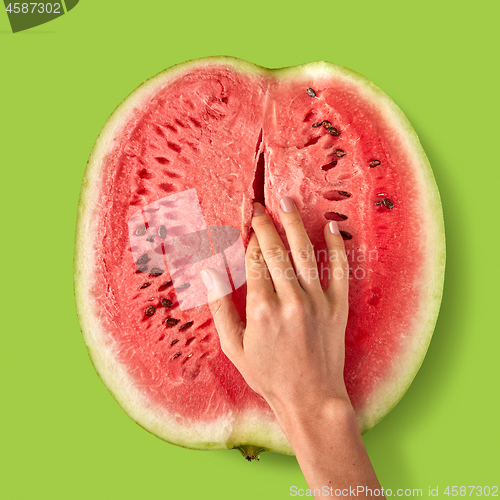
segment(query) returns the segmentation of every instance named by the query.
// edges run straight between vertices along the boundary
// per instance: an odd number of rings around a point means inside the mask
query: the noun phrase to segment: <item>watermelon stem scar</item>
[[[265,204],[283,240],[287,241],[278,216],[280,198],[290,196],[299,210],[314,249],[322,285],[326,286],[328,263],[323,228],[329,220],[337,221],[349,259],[349,316],[346,333],[345,382],[362,433],[380,421],[402,398],[422,363],[433,332],[441,301],[445,259],[444,226],[440,198],[429,162],[411,125],[396,104],[373,83],[351,70],[321,61],[272,71],[235,58],[219,57],[190,61],[166,70],[141,85],[112,113],[93,148],[83,180],[78,211],[74,273],[76,305],[85,343],[100,378],[125,411],[141,426],[170,443],[194,449],[211,450],[238,448],[248,460],[256,460],[262,450],[294,454],[265,399],[252,391],[221,350],[199,272],[205,267],[215,267],[225,274],[239,313],[245,320],[246,302],[245,268],[241,266],[249,236],[253,201]]]
[[[241,453],[246,460],[250,462],[254,461],[258,462],[260,457],[260,453],[264,451],[265,451],[265,449],[260,447],[256,447],[251,445],[241,445],[236,448],[241,452]]]

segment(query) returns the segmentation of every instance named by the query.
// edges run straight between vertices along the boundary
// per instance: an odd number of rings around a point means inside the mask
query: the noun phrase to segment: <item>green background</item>
[[[336,2],[232,1],[148,2],[82,0],[70,13],[32,30],[12,35],[5,12],[0,12],[0,132],[2,265],[0,359],[1,387],[0,497],[8,499],[58,498],[169,498],[266,499],[289,498],[289,486],[307,487],[295,459],[266,452],[259,463],[246,463],[237,451],[198,452],[169,445],[143,430],[124,413],[103,386],[90,363],[76,319],[72,287],[73,238],[80,185],[88,155],[103,124],[118,103],[145,79],[178,62],[209,55],[232,55],[269,67],[289,66],[324,59],[354,69],[375,82],[397,102],[413,124],[433,166],[444,207],[448,256],[443,304],[433,340],[421,370],[401,403],[363,438],[384,488],[426,488],[451,485],[500,485],[499,333],[498,196],[500,177],[497,151],[500,71],[498,66],[500,2],[494,1],[359,1]],[[426,207],[414,207],[415,218]]]

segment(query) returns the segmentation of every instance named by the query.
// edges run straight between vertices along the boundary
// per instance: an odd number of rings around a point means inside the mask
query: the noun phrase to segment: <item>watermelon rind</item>
[[[107,324],[99,310],[96,298],[91,292],[96,270],[96,254],[101,242],[97,240],[97,215],[100,211],[104,159],[113,151],[128,122],[163,86],[195,68],[214,66],[227,66],[238,72],[257,75],[271,75],[275,78],[292,79],[322,74],[345,78],[384,112],[384,116],[407,149],[413,161],[407,168],[413,168],[418,190],[422,197],[418,214],[422,223],[422,244],[426,250],[419,308],[407,335],[406,351],[392,363],[391,373],[371,395],[366,405],[356,412],[360,429],[364,433],[382,419],[397,403],[407,390],[422,363],[434,330],[441,301],[444,277],[445,255],[444,225],[440,197],[429,162],[412,127],[400,109],[383,91],[370,81],[352,70],[328,62],[315,62],[284,69],[268,69],[231,57],[220,56],[189,61],[170,68],[149,79],[130,94],[114,111],[103,128],[91,153],[83,179],[78,208],[74,266],[74,289],[77,313],[86,346],[95,369],[112,395],[129,416],[145,429],[168,442],[184,447],[203,450],[215,450],[237,448],[248,450],[268,450],[292,455],[293,451],[276,421],[256,410],[225,415],[212,422],[186,421],[149,402],[134,383],[124,366],[117,361],[117,347],[107,334]]]

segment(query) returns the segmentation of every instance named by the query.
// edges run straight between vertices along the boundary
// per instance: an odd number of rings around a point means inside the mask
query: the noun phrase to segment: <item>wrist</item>
[[[271,407],[277,419],[279,424],[289,441],[293,440],[293,436],[300,436],[313,430],[324,426],[325,421],[338,428],[351,428],[358,432],[359,430],[354,410],[346,393],[345,397],[318,398],[314,400],[299,402],[301,403],[284,405],[278,402],[271,403]]]

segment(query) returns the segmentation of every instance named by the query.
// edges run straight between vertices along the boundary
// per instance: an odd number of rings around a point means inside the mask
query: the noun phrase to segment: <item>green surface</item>
[[[289,486],[306,487],[295,458],[264,453],[259,464],[245,462],[237,451],[197,452],[172,446],[147,433],[126,416],[100,382],[87,356],[76,318],[72,289],[73,243],[78,195],[87,157],[104,122],[118,103],[145,79],[178,62],[209,55],[233,55],[267,67],[289,66],[322,59],[352,68],[375,82],[403,109],[419,135],[433,168],[444,206],[448,257],[443,305],[428,355],[410,390],[394,410],[364,438],[382,485],[387,488],[422,488],[426,498],[429,486],[438,487],[441,499],[446,485],[500,485],[499,376],[500,328],[498,310],[500,272],[497,264],[500,172],[496,159],[499,67],[498,2],[403,2],[399,1],[313,2],[137,2],[82,0],[70,13],[38,27],[12,35],[6,12],[0,12],[0,164],[2,171],[2,263],[0,359],[1,388],[0,497],[8,499],[140,499],[166,498],[263,499],[289,498]]]

